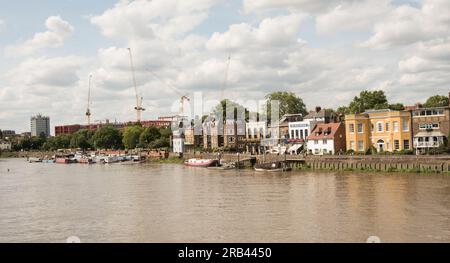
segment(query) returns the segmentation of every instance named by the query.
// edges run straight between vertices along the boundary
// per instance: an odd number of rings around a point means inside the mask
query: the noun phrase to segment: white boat
[[[118,160],[116,156],[108,156],[104,157],[104,162],[107,163],[113,163],[118,162]]]
[[[28,160],[30,163],[37,163],[42,162],[42,159],[41,158],[33,157],[29,157]]]

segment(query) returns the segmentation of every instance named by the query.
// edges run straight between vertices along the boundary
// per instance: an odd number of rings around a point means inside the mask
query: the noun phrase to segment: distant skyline
[[[32,1],[17,0],[1,2],[0,15],[0,129],[11,129],[21,132],[30,131],[30,117],[39,113],[50,117],[52,134],[56,125],[86,122],[85,115],[89,74],[93,74],[91,120],[135,121],[134,98],[127,48],[132,48],[135,61],[137,82],[143,97],[143,106],[147,109],[141,119],[155,119],[159,116],[175,114],[178,109],[179,95],[167,86],[174,86],[183,93],[203,92],[205,99],[220,98],[225,72],[227,57],[232,55],[225,95],[230,99],[237,98],[259,100],[271,91],[292,91],[302,98],[310,110],[319,105],[326,109],[348,104],[362,90],[384,90],[390,102],[412,104],[425,101],[429,96],[437,94],[447,95],[450,87],[450,1],[446,0],[243,0],[183,0],[94,1],[54,0]],[[159,79],[147,71],[152,70]]]

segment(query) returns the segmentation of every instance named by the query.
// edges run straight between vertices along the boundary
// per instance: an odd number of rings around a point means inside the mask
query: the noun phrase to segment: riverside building
[[[390,152],[406,150],[412,150],[412,138],[411,115],[409,111],[397,111],[386,109],[381,110],[370,110],[360,114],[350,114],[345,116],[346,138],[346,144],[347,150],[352,150],[356,152],[366,152],[369,148],[374,147],[378,152],[382,152],[386,151]]]

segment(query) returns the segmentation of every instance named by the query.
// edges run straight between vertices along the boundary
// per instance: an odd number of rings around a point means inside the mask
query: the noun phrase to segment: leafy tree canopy
[[[423,106],[426,107],[439,107],[448,106],[449,104],[449,98],[446,96],[437,95],[429,97]]]
[[[147,128],[140,134],[139,141],[139,146],[142,147],[149,147],[150,144],[154,141],[160,138],[161,136],[160,130],[157,128],[152,126],[152,127]]]
[[[265,97],[266,99],[266,106],[268,119],[270,119],[271,111],[271,101],[279,101],[279,113],[280,117],[286,114],[295,114],[299,113],[305,115],[307,114],[307,110],[305,105],[302,99],[292,92],[274,92],[269,94]]]
[[[116,129],[110,126],[104,126],[103,128],[97,129],[92,138],[92,141],[96,149],[118,149],[122,148],[122,137],[120,132]]]
[[[357,96],[352,100],[348,106],[341,106],[335,111],[340,114],[346,114],[361,113],[368,110],[375,109],[383,109],[400,110],[404,110],[404,105],[400,103],[390,104],[389,103],[383,90],[376,91],[363,91]]]
[[[131,126],[124,129],[122,141],[126,149],[133,149],[137,147],[139,143],[139,140],[141,135],[144,130],[141,126],[137,125],[135,126]]]

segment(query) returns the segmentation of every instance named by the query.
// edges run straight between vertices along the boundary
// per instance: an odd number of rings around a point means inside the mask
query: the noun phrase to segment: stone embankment
[[[279,161],[286,161],[293,169],[327,170],[346,171],[371,171],[394,172],[427,172],[450,173],[450,155],[419,156],[411,155],[377,155],[355,156],[342,155],[338,156],[313,156],[291,155],[268,155],[228,154],[221,154],[221,158],[225,161],[238,161],[254,159],[259,163]],[[186,154],[182,157],[186,159],[193,158],[201,158],[216,159],[218,154],[210,153],[197,153],[195,154]]]

